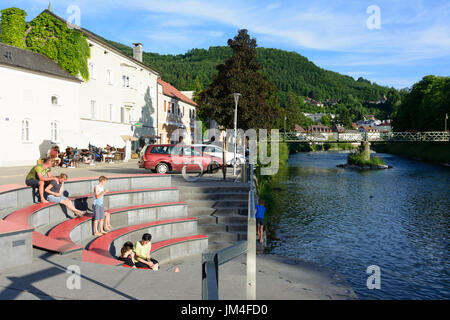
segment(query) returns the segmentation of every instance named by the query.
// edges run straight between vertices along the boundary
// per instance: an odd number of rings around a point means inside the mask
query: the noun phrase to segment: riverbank
[[[395,142],[397,143],[376,144],[372,144],[372,149],[377,152],[391,154],[415,160],[418,160],[436,164],[450,166],[450,143],[444,142]]]
[[[290,154],[294,154],[300,152],[305,152],[328,151],[343,151],[354,150],[358,148],[360,144],[346,143],[326,143],[321,144],[296,143],[292,143],[288,145],[289,150]]]

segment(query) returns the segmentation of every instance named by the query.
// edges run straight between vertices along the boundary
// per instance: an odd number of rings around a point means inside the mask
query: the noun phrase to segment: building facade
[[[183,139],[186,144],[191,144],[194,139],[194,135],[197,113],[197,104],[170,84],[158,78],[158,99],[159,103],[158,110],[158,130],[161,143],[179,143],[179,136],[183,136]]]
[[[76,146],[80,142],[77,134],[80,130],[79,123],[79,102],[81,81],[60,68],[57,64],[43,55],[26,50],[0,43],[0,134],[2,138],[2,147],[0,151],[0,166],[5,167],[36,164],[37,159],[45,156],[52,145],[59,145],[62,150],[69,146]]]

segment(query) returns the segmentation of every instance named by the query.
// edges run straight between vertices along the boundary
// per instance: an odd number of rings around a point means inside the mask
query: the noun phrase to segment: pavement
[[[70,259],[57,255],[43,254],[30,265],[0,272],[0,300],[89,300],[94,299],[109,300],[201,300],[201,259],[200,255],[162,265],[158,272],[92,264]],[[312,263],[290,258],[271,255],[257,255],[256,299],[261,300],[349,300],[358,298],[341,275]],[[227,263],[219,268],[219,299],[224,300],[246,300],[246,256],[244,255]],[[69,270],[76,270],[81,277],[76,280]],[[174,272],[175,267],[179,268],[180,272]]]
[[[0,272],[0,300],[59,300],[63,299],[78,300],[100,299],[107,300],[132,300],[136,299],[153,300],[190,300],[201,299],[201,256],[196,256],[174,261],[161,267],[160,271],[156,272],[92,264],[33,249],[35,257],[32,264]],[[316,264],[292,258],[261,254],[257,256],[256,266],[257,270],[256,285],[257,299],[262,300],[337,299],[357,299],[357,296],[342,276]],[[227,263],[219,268],[219,298],[229,300],[246,300],[246,256],[244,255]],[[144,169],[139,168],[136,159],[127,163],[101,164],[80,168],[53,168],[52,172],[55,176],[64,171],[72,178],[104,175],[149,173]],[[0,185],[11,184],[24,184],[24,178],[32,166],[0,168]],[[220,172],[214,175],[204,175],[201,180],[212,187],[222,181],[222,174]],[[78,268],[81,274],[80,289],[70,289],[76,282],[67,268]],[[174,185],[189,186],[178,173],[172,176]],[[227,176],[229,180],[234,180],[229,169]],[[177,273],[173,272],[176,266],[181,270]]]

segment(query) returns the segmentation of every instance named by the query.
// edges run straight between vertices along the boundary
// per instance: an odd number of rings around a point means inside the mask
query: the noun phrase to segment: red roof
[[[177,89],[170,84],[166,82],[159,78],[158,79],[158,83],[162,85],[163,89],[163,94],[170,97],[176,98],[189,104],[196,106],[199,106],[195,102],[187,97],[183,94]]]

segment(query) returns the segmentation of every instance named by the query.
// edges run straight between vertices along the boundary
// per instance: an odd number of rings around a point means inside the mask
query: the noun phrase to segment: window
[[[122,83],[123,81],[122,86],[125,88],[129,88],[130,86],[130,77],[126,75],[123,75],[122,78]]]
[[[30,133],[30,128],[31,120],[29,119],[26,119],[22,120],[22,142],[31,142],[30,139],[31,134]]]
[[[96,119],[96,101],[92,100],[91,101],[91,119],[94,120]]]
[[[172,103],[172,113],[175,114],[175,103]]]
[[[95,80],[96,78],[96,67],[94,63],[92,62],[90,63],[89,64],[89,70],[90,78]]]
[[[126,106],[122,106],[124,107],[121,107],[121,123],[127,124],[131,123],[132,119],[131,116],[131,108]]]
[[[52,107],[53,106],[59,106],[59,97],[57,95],[53,95],[51,98]]]
[[[166,101],[164,101],[164,112],[167,112]]]
[[[156,146],[152,148],[150,153],[155,154],[169,154],[172,148],[173,147],[167,146]]]
[[[107,72],[107,82],[109,85],[113,85],[113,74],[112,70],[108,69]]]
[[[59,126],[58,121],[53,121],[51,124],[51,140],[54,144],[55,143],[59,142]]]
[[[109,106],[109,121],[112,122],[113,120],[113,106],[111,103]]]
[[[189,113],[189,118],[192,118],[192,111],[190,108]]]

